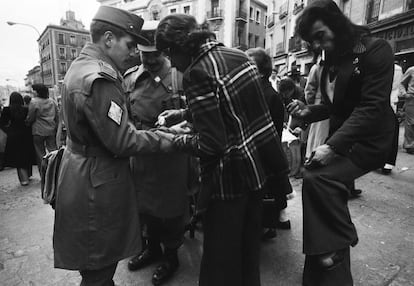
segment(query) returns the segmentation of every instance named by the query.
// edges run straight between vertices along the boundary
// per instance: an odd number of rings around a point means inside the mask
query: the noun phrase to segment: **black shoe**
[[[392,169],[386,168],[382,168],[381,170],[382,174],[387,175],[391,173]]]
[[[276,224],[276,228],[281,229],[287,230],[291,229],[291,225],[290,220],[288,220],[283,222],[279,221]]]
[[[361,189],[354,189],[350,190],[350,193],[351,197],[359,197],[361,195],[362,191]]]
[[[162,257],[162,251],[160,246],[159,249],[154,250],[150,250],[149,248],[144,249],[141,253],[131,259],[128,263],[128,268],[131,272],[132,271],[138,270],[147,266],[158,260]]]
[[[331,270],[337,267],[344,261],[346,249],[341,250],[323,255],[318,256],[317,260],[320,267],[325,270]]]
[[[177,270],[179,266],[179,263],[177,254],[177,250],[168,250],[167,248],[165,255],[165,262],[164,262],[157,267],[153,274],[152,279],[152,284],[156,286],[163,284],[163,283],[168,281],[174,274]]]

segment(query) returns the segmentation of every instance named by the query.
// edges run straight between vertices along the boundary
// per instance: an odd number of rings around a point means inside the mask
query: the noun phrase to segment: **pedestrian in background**
[[[398,61],[394,61],[394,74],[391,93],[390,98],[390,103],[393,110],[396,115],[395,125],[396,127],[396,132],[394,137],[393,146],[388,158],[385,164],[381,170],[383,174],[390,174],[396,163],[398,151],[399,131],[399,121],[397,117],[397,105],[399,100],[400,94],[400,86],[403,75],[401,66],[398,63]]]
[[[146,242],[142,251],[128,262],[128,270],[137,270],[145,267],[152,263],[161,261],[153,273],[152,279],[153,285],[160,285],[170,279],[180,266],[177,252],[184,240],[184,229],[188,216],[189,204],[187,195],[188,191],[189,156],[184,153],[172,153],[170,154],[148,154],[134,156],[131,160],[136,189],[138,197],[138,209],[141,221],[141,227],[145,229],[145,236]],[[141,35],[148,40],[149,44],[139,44],[138,47],[142,64],[127,71],[125,75],[125,83],[131,112],[130,117],[136,128],[146,130],[155,128],[159,114],[165,110],[182,107],[180,93],[182,89],[182,73],[171,67],[170,62],[163,53],[156,49],[154,35],[159,21],[146,21],[143,26]]]
[[[410,154],[414,154],[414,66],[407,69],[403,76],[401,80],[400,90],[401,92],[400,96],[405,99],[404,108],[405,115],[404,126],[404,138],[403,147],[406,151],[406,152]]]
[[[203,25],[199,25],[194,17],[186,14],[173,14],[165,17],[158,26],[156,36],[156,45],[158,50],[168,52],[173,66],[184,73],[183,85],[189,108],[185,110],[162,112],[167,124],[185,119],[192,120],[196,134],[175,135],[174,144],[178,150],[194,153],[200,158],[201,172],[201,190],[199,195],[198,210],[203,212],[203,229],[204,233],[203,250],[199,280],[199,286],[228,286],[239,285],[260,286],[260,259],[261,221],[263,192],[268,178],[272,176],[279,176],[287,172],[287,164],[278,135],[263,94],[261,78],[257,68],[244,52],[226,47],[215,40],[214,34]]]
[[[290,229],[291,225],[287,215],[287,200],[286,196],[293,192],[287,173],[280,177],[273,177],[269,178],[267,187],[265,192],[265,196],[269,195],[275,200],[271,205],[264,204],[264,209],[263,216],[273,216],[271,217],[263,217],[264,227],[268,229],[263,233],[263,239],[268,239],[276,236],[276,228]],[[252,58],[258,68],[261,77],[264,96],[270,112],[272,119],[281,140],[282,135],[286,111],[281,97],[272,86],[269,80],[272,70],[272,62],[270,57],[263,48],[253,48],[246,51],[247,55]]]
[[[390,98],[393,76],[393,52],[386,40],[370,38],[368,28],[353,24],[342,12],[333,0],[316,0],[307,6],[297,20],[296,29],[298,35],[315,49],[321,49],[325,51],[326,56],[320,82],[322,97],[321,104],[309,105],[305,106],[298,101],[291,103],[288,109],[292,114],[311,123],[330,118],[329,136],[325,143],[316,148],[313,156],[303,174],[303,235],[304,251],[306,255],[303,279],[303,285],[312,286],[353,285],[350,263],[350,246],[355,246],[358,242],[358,236],[350,215],[347,203],[349,194],[348,182],[352,181],[370,171],[383,166],[390,152],[395,132],[395,115],[390,105]],[[331,103],[329,94],[333,94]]]
[[[0,118],[0,126],[7,134],[7,142],[5,148],[5,157],[4,166],[16,168],[19,181],[22,186],[28,186],[31,173],[32,165],[36,163],[34,147],[32,141],[31,129],[24,123],[29,110],[24,105],[23,97],[17,92],[12,92],[10,96],[9,106],[4,108]]]
[[[126,98],[122,84],[123,79],[120,71],[127,69],[131,57],[135,56],[138,42],[148,42],[140,36],[143,20],[139,16],[117,8],[101,6],[94,17],[90,27],[92,42],[85,45],[80,54],[72,63],[65,76],[62,89],[63,118],[67,129],[67,146],[63,154],[59,171],[56,199],[53,242],[55,267],[59,268],[79,271],[82,277],[81,285],[114,285],[113,278],[118,262],[139,252],[141,246],[136,194],[131,173],[129,157],[141,153],[150,153],[172,150],[172,136],[165,133],[138,130],[129,122]]]
[[[35,93],[35,97],[30,101],[28,115],[27,113],[26,124],[32,128],[33,142],[35,148],[37,165],[40,173],[41,163],[42,159],[47,151],[50,152],[57,149],[56,139],[56,135],[59,117],[57,103],[49,97],[49,90],[44,84],[33,84],[32,88]]]

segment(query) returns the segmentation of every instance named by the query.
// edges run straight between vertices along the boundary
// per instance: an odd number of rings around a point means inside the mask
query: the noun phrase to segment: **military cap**
[[[142,37],[143,37],[148,40],[148,44],[143,44],[139,43],[137,48],[141,51],[146,52],[153,52],[157,51],[155,44],[155,33],[157,28],[160,21],[145,21],[145,23],[143,24],[141,33]]]
[[[143,25],[144,21],[142,18],[125,10],[120,9],[108,6],[100,6],[96,14],[92,20],[98,21],[102,21],[115,26],[121,29],[132,36],[137,39],[138,43],[147,44],[148,40],[141,36],[141,29]]]

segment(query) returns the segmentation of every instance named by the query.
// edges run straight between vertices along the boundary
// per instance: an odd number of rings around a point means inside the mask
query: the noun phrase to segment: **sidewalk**
[[[355,285],[362,286],[386,285],[395,286],[414,286],[414,156],[400,152],[396,168],[389,177],[376,172],[368,174],[357,181],[357,187],[362,189],[363,193],[360,198],[352,200],[349,204],[352,216],[360,237],[360,243],[351,250],[352,268]],[[19,186],[15,169],[7,169],[0,172],[0,286],[28,285],[32,286],[71,285],[79,285],[80,279],[78,272],[53,269],[52,239],[54,212],[49,205],[45,205],[40,198],[40,184],[37,172],[28,187]],[[291,231],[280,230],[276,239],[263,244],[261,269],[263,286],[301,286],[301,276],[304,258],[301,252],[302,240],[301,180],[292,180],[293,187],[297,192],[297,196],[289,202],[288,210],[292,225]],[[195,239],[190,239],[187,233],[184,245],[179,252],[181,267],[172,281],[166,285],[174,286],[197,285],[198,271],[202,248],[202,234],[197,231]],[[151,285],[151,276],[156,264],[142,271],[132,272],[127,271],[126,261],[122,261],[118,266],[115,278],[116,285],[142,286]]]

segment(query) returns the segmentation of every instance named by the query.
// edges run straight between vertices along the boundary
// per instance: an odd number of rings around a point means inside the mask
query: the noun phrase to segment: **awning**
[[[403,55],[407,54],[414,53],[414,48],[412,49],[405,50],[395,53],[395,56]]]

